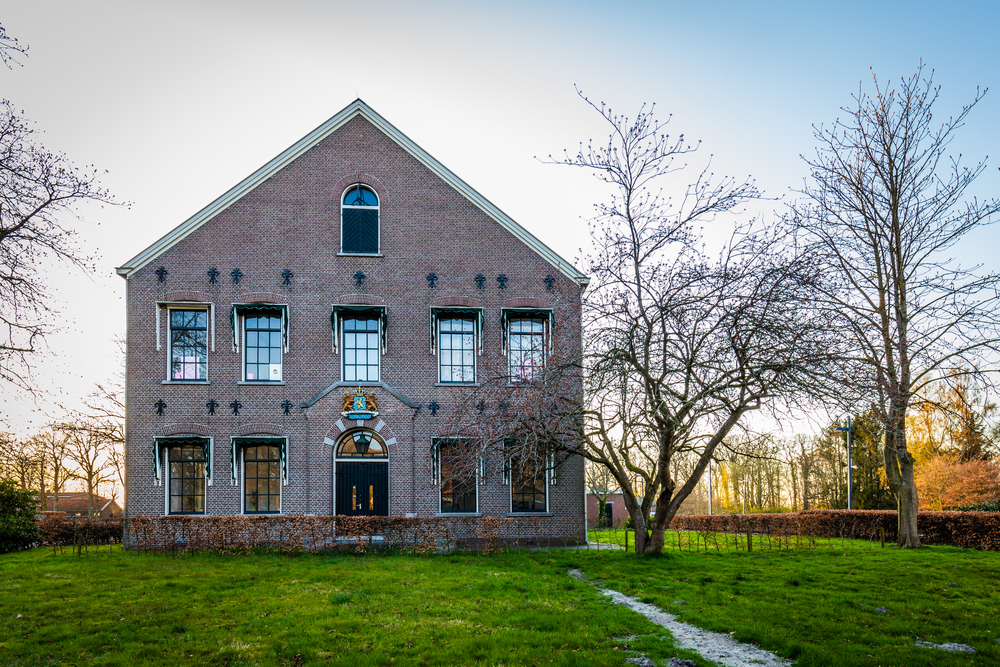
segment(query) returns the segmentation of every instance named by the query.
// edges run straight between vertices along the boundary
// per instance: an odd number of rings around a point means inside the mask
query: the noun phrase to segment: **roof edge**
[[[196,213],[121,266],[116,268],[116,273],[126,278],[145,266],[156,257],[175,245],[242,198],[276,173],[355,117],[360,115],[391,139],[426,167],[567,277],[582,286],[589,284],[589,278],[497,207],[405,135],[360,99],[356,100]]]

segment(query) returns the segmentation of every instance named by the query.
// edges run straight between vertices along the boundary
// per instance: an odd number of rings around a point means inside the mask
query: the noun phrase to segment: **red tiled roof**
[[[88,506],[88,495],[84,492],[60,493],[59,496],[58,511],[70,513],[87,512]],[[98,513],[110,503],[114,503],[112,507],[116,514],[120,514],[121,510],[113,500],[99,496],[95,496],[93,510]],[[52,495],[46,495],[46,511],[54,511],[54,499]]]

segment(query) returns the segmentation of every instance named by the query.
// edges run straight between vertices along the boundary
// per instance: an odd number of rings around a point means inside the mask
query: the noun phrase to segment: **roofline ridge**
[[[362,116],[425,166],[540,256],[569,278],[585,287],[590,279],[523,227],[385,119],[358,97],[343,109],[290,146],[121,266],[116,267],[116,272],[125,278],[142,268],[153,259],[178,243],[231,206],[283,168],[358,115]]]

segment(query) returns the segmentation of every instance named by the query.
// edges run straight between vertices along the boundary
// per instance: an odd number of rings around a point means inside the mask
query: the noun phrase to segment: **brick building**
[[[528,380],[533,367],[543,363],[553,340],[580,348],[581,296],[588,279],[358,99],[117,270],[127,281],[127,376],[126,515],[209,514],[363,514],[428,517],[442,515],[535,515],[549,536],[582,539],[585,509],[582,459],[568,459],[554,471],[512,470],[498,461],[485,461],[474,480],[456,478],[441,468],[443,414],[476,387],[478,366],[489,357],[509,363],[512,383]]]
[[[68,492],[58,494],[58,500],[52,493],[45,496],[44,511],[49,512],[59,512],[66,516],[77,517],[92,516],[102,518],[113,518],[122,516],[122,509],[114,499],[110,499],[95,495],[91,504],[87,492]]]

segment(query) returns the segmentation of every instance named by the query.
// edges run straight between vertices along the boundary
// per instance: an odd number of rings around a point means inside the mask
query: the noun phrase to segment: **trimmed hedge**
[[[262,549],[282,552],[346,550],[360,552],[394,549],[423,553],[449,552],[459,547],[487,552],[510,546],[566,545],[579,543],[578,538],[550,538],[537,517],[462,517],[430,518],[319,516],[240,516],[176,516],[154,517],[138,516],[124,519],[125,547],[142,551],[215,551],[221,553],[243,553]]]
[[[764,535],[781,537],[798,535],[830,538],[879,539],[884,535],[886,541],[894,542],[897,534],[897,512],[893,510],[808,510],[793,513],[773,514],[696,515],[674,517],[669,529],[694,531],[702,533],[722,532],[727,533]],[[1000,512],[920,511],[918,515],[918,530],[923,544],[942,544],[982,550],[1000,551]]]
[[[57,515],[47,515],[38,521],[41,535],[41,545],[46,546],[103,545],[121,543],[123,535],[123,520],[119,518],[107,518],[69,517]]]

